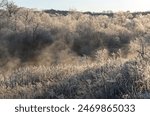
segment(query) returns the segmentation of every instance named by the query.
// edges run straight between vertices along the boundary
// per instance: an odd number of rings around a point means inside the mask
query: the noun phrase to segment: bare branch
[[[4,7],[8,2],[7,0],[0,0],[0,8]]]
[[[10,18],[12,15],[17,13],[19,9],[13,2],[10,2],[6,4],[6,9]]]

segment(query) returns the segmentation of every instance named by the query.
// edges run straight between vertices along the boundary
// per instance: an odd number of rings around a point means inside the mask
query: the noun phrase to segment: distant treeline
[[[106,15],[110,17],[113,17],[115,13],[111,11],[106,12],[108,11],[102,12],[92,12],[86,11],[88,12],[83,12],[75,11],[76,12],[83,13],[84,14],[88,14],[94,16],[102,15]],[[60,10],[49,9],[51,10],[44,10],[44,12],[51,14],[56,14],[66,16],[70,13],[74,11],[72,11]],[[150,11],[145,11],[147,12],[132,12],[131,13],[133,16],[134,17],[137,15],[142,14],[140,15],[145,15],[150,14]],[[128,11],[126,12],[130,12],[131,11]]]

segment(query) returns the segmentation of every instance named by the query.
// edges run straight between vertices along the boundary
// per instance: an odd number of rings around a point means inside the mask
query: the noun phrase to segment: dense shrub
[[[79,34],[78,37],[74,39],[73,45],[72,49],[79,55],[81,56],[88,55],[86,56],[91,56],[95,53],[98,48],[102,48],[102,39],[100,35],[100,33],[96,32],[92,32],[85,34],[83,32],[80,36]]]
[[[106,36],[106,39],[104,39],[104,43],[106,46],[110,53],[116,53],[120,50],[122,50],[123,53],[128,54],[128,51],[129,47],[128,49],[130,42],[131,40],[132,42],[132,35],[129,33],[124,32],[122,33],[121,33],[113,35]]]
[[[10,57],[16,57],[20,58],[22,62],[26,62],[31,60],[38,56],[40,53],[40,51],[51,44],[52,44],[53,40],[51,36],[48,32],[40,30],[40,32],[36,34],[34,38],[33,38],[32,34],[26,34],[25,32],[19,33],[14,33],[10,35],[7,39],[7,43],[8,43],[7,45],[8,51],[10,55]]]

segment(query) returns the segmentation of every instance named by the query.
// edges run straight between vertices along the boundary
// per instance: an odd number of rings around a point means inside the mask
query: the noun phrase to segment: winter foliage
[[[13,3],[9,3],[5,0],[1,0],[0,3],[0,98],[52,98],[62,99],[63,98],[97,98],[95,99],[102,98],[150,98],[150,13],[139,13],[121,12],[109,14],[110,13],[96,15],[74,11],[70,11],[66,15],[55,13],[50,13],[43,11],[38,11],[34,9],[20,8]]]

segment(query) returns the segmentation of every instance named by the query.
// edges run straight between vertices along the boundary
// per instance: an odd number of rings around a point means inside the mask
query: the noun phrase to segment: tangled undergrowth
[[[95,99],[104,98],[102,99],[119,98],[150,98],[150,61],[140,61],[140,59],[134,60],[119,59],[115,60],[112,59],[107,61],[107,63],[103,63],[97,62],[91,64],[86,63],[75,65],[68,65],[62,64],[55,66],[48,66],[50,67],[42,66],[28,66],[20,68],[14,71],[9,71],[5,74],[0,76],[0,98],[32,98],[63,99],[72,98],[76,99],[80,98],[87,99],[85,98]]]

